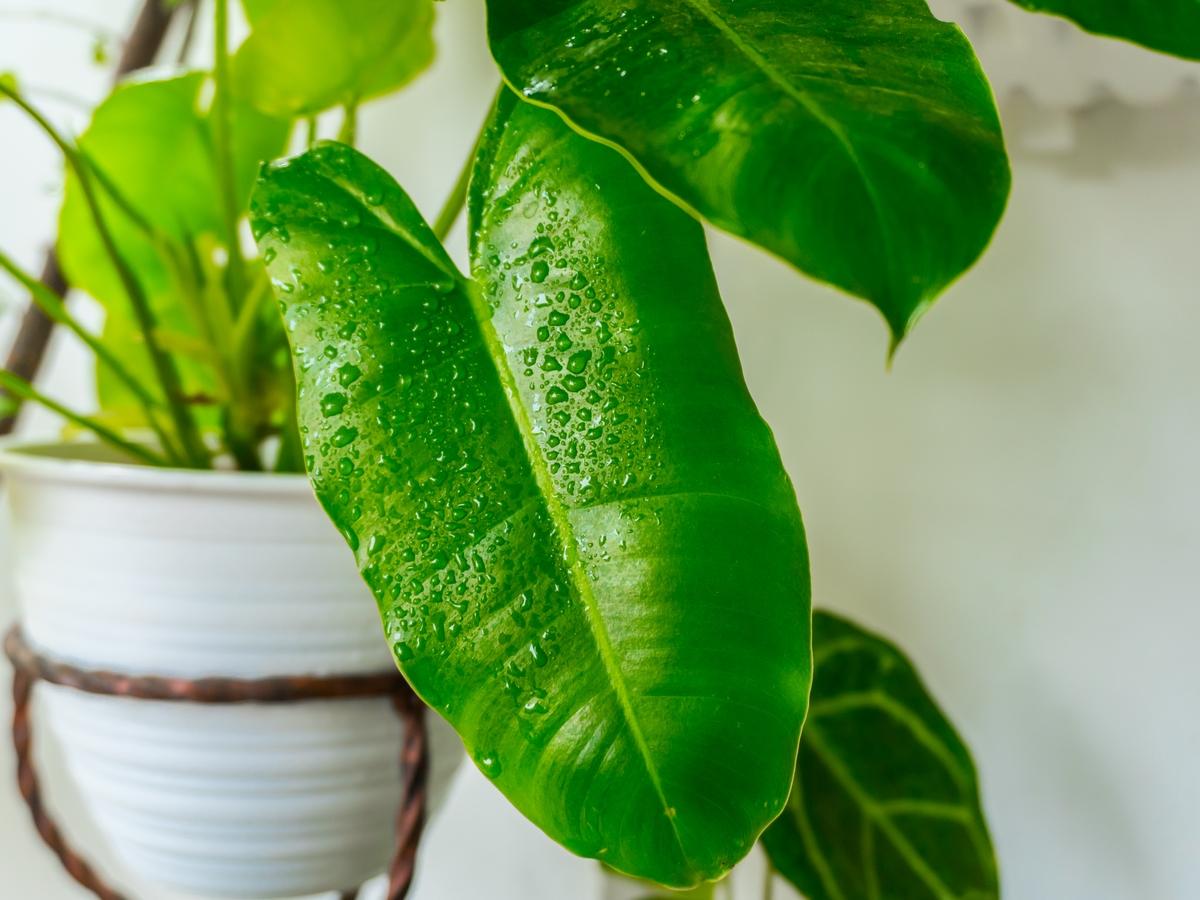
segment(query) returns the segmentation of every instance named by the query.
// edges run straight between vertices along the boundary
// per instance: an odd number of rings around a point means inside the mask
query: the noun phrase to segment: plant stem
[[[127,74],[153,63],[160,49],[176,8],[165,4],[164,0],[144,0],[132,27],[123,43],[123,49],[114,73],[114,80],[118,81]],[[22,316],[18,333],[10,348],[3,367],[15,372],[29,382],[34,378],[42,363],[52,330],[52,323],[39,307],[30,304]],[[41,282],[57,296],[65,297],[67,285],[60,267],[55,249],[51,247],[44,259]],[[0,435],[10,433],[16,425],[15,414],[6,416],[0,412]]]
[[[290,359],[285,364],[285,401],[283,409],[279,452],[275,462],[274,471],[282,473],[303,473],[305,469],[302,442],[298,428],[297,414],[297,387]]]
[[[439,241],[445,241],[453,227],[464,207],[475,160],[474,147],[462,167],[451,191],[438,214],[433,226],[433,230]]]
[[[155,412],[160,403],[138,380],[116,356],[70,314],[62,300],[40,282],[24,271],[6,254],[0,251],[0,267],[7,271],[29,291],[32,300],[54,322],[65,326],[81,340],[130,390],[138,399],[148,423],[155,432],[165,451],[174,458],[175,452],[167,435],[158,420]]]
[[[188,16],[185,30],[176,55],[176,64],[181,67],[185,65],[193,43],[200,14],[200,0],[185,0],[181,5],[188,7]]]
[[[173,361],[157,342],[155,316],[141,285],[118,249],[101,211],[92,181],[91,170],[74,146],[65,139],[50,122],[18,92],[0,81],[0,93],[7,96],[30,117],[58,147],[78,181],[91,217],[106,254],[113,265],[131,304],[152,363],[164,393],[172,420],[189,463],[200,468],[210,468],[211,462],[184,401],[180,378]]]
[[[493,99],[466,158],[461,167],[455,182],[438,215],[433,226],[433,230],[439,241],[445,241],[464,207],[476,158],[491,118],[491,111],[497,101]],[[497,96],[505,89],[502,84],[497,92]]]
[[[309,149],[315,144],[318,139],[318,118],[315,114],[307,117],[306,122],[306,145]]]
[[[762,896],[764,900],[773,900],[774,892],[775,869],[773,864],[769,858],[765,861],[765,870]]]
[[[168,462],[146,448],[127,440],[113,430],[93,419],[75,412],[39,392],[29,383],[7,371],[0,369],[0,385],[6,392],[27,402],[36,402],[73,423],[93,433],[102,440],[111,445],[136,458],[155,466],[165,466]]]
[[[215,35],[214,68],[215,91],[212,112],[217,175],[225,229],[225,242],[228,255],[227,268],[227,286],[231,309],[236,311],[242,301],[245,282],[244,263],[241,252],[239,229],[240,216],[234,173],[231,126],[228,37],[228,0],[215,0]]]
[[[357,103],[347,103],[343,108],[343,118],[338,136],[338,140],[351,146],[355,145],[357,134]]]

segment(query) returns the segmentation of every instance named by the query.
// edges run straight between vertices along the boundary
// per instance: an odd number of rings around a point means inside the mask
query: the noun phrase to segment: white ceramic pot
[[[12,576],[26,638],[36,649],[62,662],[134,675],[259,677],[280,675],[388,672],[394,670],[373,599],[356,571],[353,559],[300,476],[162,470],[107,461],[105,450],[91,446],[25,446],[0,446],[12,517]],[[279,897],[348,889],[384,869],[390,856],[400,784],[401,727],[386,698],[209,706],[97,696],[43,685],[42,723],[55,735],[86,804],[117,855],[135,877],[170,890],[212,897]],[[440,717],[429,715],[434,758],[432,802],[436,803],[461,755],[461,746]]]

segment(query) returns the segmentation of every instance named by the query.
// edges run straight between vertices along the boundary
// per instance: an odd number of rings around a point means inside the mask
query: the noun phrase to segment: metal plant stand
[[[40,835],[74,880],[103,900],[131,900],[114,889],[70,846],[44,805],[32,752],[32,725],[29,713],[33,686],[40,681],[94,694],[150,700],[211,704],[248,703],[286,703],[304,700],[390,697],[403,724],[401,805],[396,820],[396,847],[388,873],[388,900],[407,898],[413,877],[416,855],[425,820],[429,756],[423,704],[398,673],[320,677],[298,676],[251,679],[206,678],[195,680],[149,676],[134,677],[111,672],[82,669],[47,659],[33,650],[25,641],[19,626],[13,626],[4,640],[4,652],[14,667],[12,737],[16,752],[18,785]],[[343,894],[343,900],[354,900],[358,895],[357,887]]]

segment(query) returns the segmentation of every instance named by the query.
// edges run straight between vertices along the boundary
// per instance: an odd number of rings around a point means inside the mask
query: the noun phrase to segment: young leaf
[[[234,56],[234,89],[256,107],[268,113],[298,117],[314,114],[337,105],[354,106],[366,99],[398,89],[427,68],[435,56],[432,32],[434,13],[432,0],[258,0],[247,7],[251,14],[252,32]]]
[[[616,153],[572,134],[555,115],[516,102],[506,93],[482,149],[471,199],[472,254],[480,289],[462,279],[405,194],[376,166],[342,145],[325,145],[266,173],[254,200],[255,225],[282,303],[297,365],[299,413],[309,470],[319,498],[352,547],[376,597],[399,664],[418,692],[458,730],[477,764],[522,812],[567,848],[637,876],[682,888],[719,876],[743,855],[786,802],[809,681],[807,557],[800,517],[774,442],[746,391],[699,225],[651,190]]]
[[[88,159],[163,239],[182,247],[203,236],[222,235],[224,225],[212,149],[211,121],[199,105],[207,75],[195,72],[156,80],[136,80],[121,85],[97,107],[78,144]],[[106,308],[103,342],[118,354],[144,383],[154,382],[124,290],[96,231],[77,179],[68,176],[59,223],[59,255],[71,283],[90,294]],[[189,313],[184,291],[162,250],[98,185],[102,208],[117,245],[147,295],[162,329],[202,338],[202,329]],[[234,163],[238,198],[245,203],[260,162],[282,153],[291,125],[238,104],[233,109]],[[97,384],[104,410],[135,409],[133,396],[121,381],[99,368]],[[186,394],[213,394],[217,389],[209,369],[183,360],[179,366]]]
[[[1191,59],[1200,59],[1200,3],[1195,0],[1012,0],[1017,4],[1032,11],[1048,13],[1071,19],[1088,31],[1129,40],[1153,49]]]
[[[897,342],[934,297],[975,261],[989,240],[1007,200],[1009,171],[991,91],[965,38],[957,28],[933,18],[923,0],[769,0],[753,3],[724,0],[488,0],[490,44],[507,80],[533,102],[554,107],[581,130],[621,149],[663,190],[716,225],[771,250],[810,275],[872,302],[884,315]]]
[[[157,80],[139,80],[122,84],[94,110],[91,121],[79,140],[79,146],[108,182],[112,183],[151,226],[175,241],[191,240],[205,234],[221,235],[222,215],[211,146],[211,124],[199,105],[207,76],[199,71]],[[121,289],[102,249],[74,178],[68,178],[60,222],[60,253],[71,281],[109,307],[122,303]],[[235,163],[239,196],[244,204],[260,163],[283,152],[290,126],[285,120],[268,117],[242,106],[234,109]],[[149,295],[169,289],[170,280],[160,254],[140,228],[109,201],[103,205],[120,249],[140,276]]]
[[[996,865],[978,795],[975,772],[967,749],[928,693],[911,664],[895,646],[831,613],[817,612],[813,621],[815,677],[809,717],[803,732],[795,784],[786,812],[767,830],[762,842],[777,870],[811,900],[940,900],[952,898],[995,900],[999,895]]]

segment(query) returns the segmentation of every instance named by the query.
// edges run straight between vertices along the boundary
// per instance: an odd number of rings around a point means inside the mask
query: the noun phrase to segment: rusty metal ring
[[[248,703],[285,703],[303,700],[390,697],[403,726],[401,762],[403,777],[401,805],[396,820],[396,848],[388,873],[388,900],[404,900],[411,888],[417,851],[425,820],[429,761],[429,748],[422,703],[399,673],[371,675],[296,676],[257,679],[207,678],[193,680],[152,676],[133,676],[105,671],[83,669],[38,655],[26,642],[19,626],[13,626],[4,639],[4,652],[14,667],[12,737],[17,759],[18,785],[38,832],[74,880],[103,900],[129,900],[109,886],[69,844],[45,807],[33,758],[29,711],[34,683],[41,681],[94,694],[154,700],[211,704]],[[357,888],[342,895],[345,900],[357,897]]]

